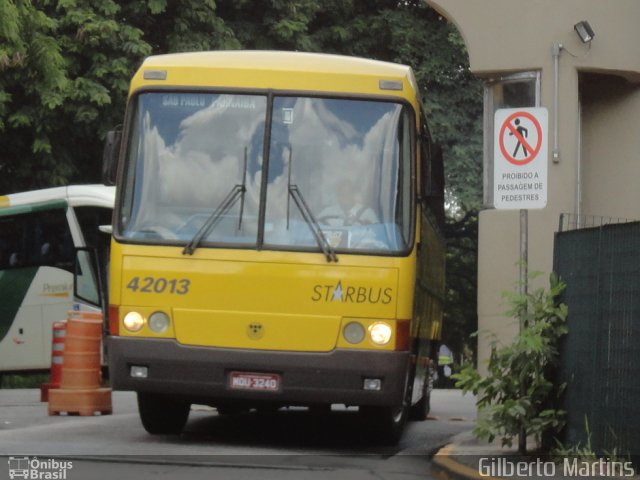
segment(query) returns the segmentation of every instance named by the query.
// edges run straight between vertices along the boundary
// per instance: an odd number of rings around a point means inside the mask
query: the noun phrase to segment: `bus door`
[[[73,210],[84,241],[78,244],[87,247],[79,249],[76,254],[74,276],[74,309],[100,312],[107,299],[101,297],[107,293],[106,285],[109,261],[110,242],[111,238],[110,231],[112,216],[112,209],[98,206],[75,206]]]

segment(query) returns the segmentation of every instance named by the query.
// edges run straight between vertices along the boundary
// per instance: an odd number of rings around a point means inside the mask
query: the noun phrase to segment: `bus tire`
[[[422,395],[421,399],[414,405],[410,407],[409,420],[414,421],[425,421],[428,417],[430,410],[430,396],[431,390],[428,379],[424,384]]]
[[[190,403],[176,400],[168,396],[156,394],[138,392],[137,396],[140,419],[146,431],[151,434],[156,435],[176,435],[181,433],[187,420],[190,409]]]
[[[382,445],[389,446],[396,446],[402,437],[408,414],[408,409],[406,405],[396,407],[384,406],[361,406],[360,411],[367,425],[373,430],[373,434],[376,441]]]

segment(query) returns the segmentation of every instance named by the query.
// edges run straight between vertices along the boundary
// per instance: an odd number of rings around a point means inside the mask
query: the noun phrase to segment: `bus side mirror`
[[[112,130],[107,133],[103,152],[102,177],[102,181],[104,185],[108,185],[110,186],[115,185],[117,172],[118,158],[122,136],[122,130]]]
[[[101,277],[99,269],[98,258],[96,248],[76,247],[74,266],[74,301],[78,301],[93,307],[103,308],[103,291],[101,283]]]

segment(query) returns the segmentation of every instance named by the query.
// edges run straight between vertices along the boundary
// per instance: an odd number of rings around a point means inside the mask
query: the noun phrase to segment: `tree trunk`
[[[526,429],[525,427],[521,427],[518,439],[518,453],[521,455],[526,455],[527,451],[527,438]]]

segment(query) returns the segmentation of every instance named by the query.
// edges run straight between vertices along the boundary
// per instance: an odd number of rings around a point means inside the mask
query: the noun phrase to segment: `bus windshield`
[[[145,92],[135,98],[117,233],[123,240],[194,247],[265,248],[302,251],[322,249],[313,225],[319,227],[328,245],[336,252],[365,252],[399,254],[411,247],[412,217],[412,110],[404,104],[379,100],[220,93],[189,93]]]

